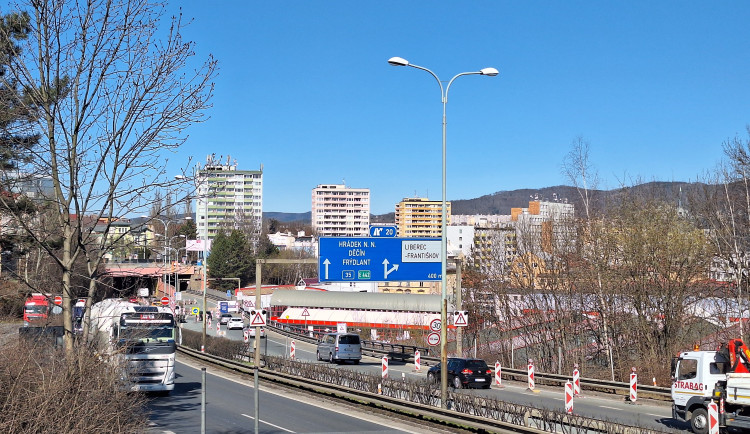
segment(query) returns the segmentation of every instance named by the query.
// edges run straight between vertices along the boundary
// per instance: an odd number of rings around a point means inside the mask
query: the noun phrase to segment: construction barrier
[[[502,387],[501,380],[501,375],[502,371],[500,362],[496,360],[495,367],[495,384],[498,386]]]
[[[573,376],[573,392],[574,396],[578,396],[581,394],[580,381],[580,373],[578,369],[578,365],[576,364],[574,365]]]
[[[719,434],[720,430],[719,427],[718,412],[718,408],[717,404],[712,400],[708,406],[708,421],[709,427],[708,434]]]
[[[574,394],[573,389],[573,385],[570,381],[566,381],[564,389],[565,389],[565,411],[568,415],[573,413],[573,398]]]
[[[244,330],[243,333],[243,338],[245,343],[248,343],[249,341],[249,334],[247,330]]]
[[[221,330],[220,325],[219,321],[218,323],[217,321],[216,328],[217,335],[219,335]]]
[[[533,391],[535,388],[534,371],[534,367],[533,360],[529,358],[528,363],[528,389]]]
[[[421,360],[421,356],[420,351],[416,350],[414,355],[414,359],[415,371],[418,372],[420,371],[421,367],[420,368]]]
[[[295,359],[296,353],[296,345],[294,340],[292,340],[290,346],[290,357],[293,361]]]
[[[632,402],[636,402],[637,400],[637,378],[636,369],[634,366],[630,375],[630,401]]]
[[[387,356],[383,356],[382,359],[382,378],[384,379],[388,378],[388,358]]]

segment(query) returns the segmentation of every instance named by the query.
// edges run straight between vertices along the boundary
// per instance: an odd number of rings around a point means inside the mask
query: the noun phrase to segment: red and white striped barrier
[[[630,375],[630,401],[632,402],[636,402],[637,400],[637,378],[636,369],[634,366]]]
[[[290,346],[290,357],[293,361],[295,359],[296,355],[296,345],[294,340],[292,340]]]
[[[207,326],[210,327],[211,325],[211,319],[207,317]]]
[[[249,334],[247,330],[244,330],[243,333],[243,338],[245,343],[248,343],[249,341]]]
[[[498,386],[502,387],[501,380],[501,375],[502,371],[500,362],[496,360],[495,367],[495,384]]]
[[[414,368],[416,372],[419,372],[421,368],[420,366],[421,362],[421,356],[420,351],[416,350],[415,352],[414,359],[414,363],[415,367]]]
[[[578,365],[576,364],[574,365],[573,376],[573,392],[574,396],[578,396],[581,394],[580,381],[580,373],[578,369]]]
[[[388,378],[388,358],[387,356],[383,356],[382,359],[382,377],[383,379]]]
[[[220,326],[220,322],[217,322],[216,327],[217,336],[219,334],[221,330]]]
[[[533,360],[529,358],[528,363],[528,389],[533,391],[535,388],[534,371],[534,367]]]
[[[719,426],[719,418],[718,407],[715,401],[711,401],[708,406],[708,434],[719,434],[720,431]]]
[[[565,411],[568,415],[573,413],[573,395],[574,397],[573,384],[568,380],[565,384]]]

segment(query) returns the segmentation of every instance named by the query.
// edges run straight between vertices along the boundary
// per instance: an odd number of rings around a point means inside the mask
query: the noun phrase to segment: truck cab
[[[681,353],[674,361],[673,378],[671,389],[671,394],[673,402],[673,418],[689,421],[694,432],[699,434],[708,432],[708,416],[707,405],[713,395],[716,384],[726,380],[726,371],[729,361],[722,355],[715,351],[690,351]]]
[[[680,353],[673,361],[673,379],[671,390],[673,418],[688,421],[693,432],[697,434],[707,434],[709,429],[708,407],[711,402],[716,402],[718,409],[717,420],[720,427],[750,428],[750,374],[738,356],[730,356],[741,352],[728,351],[724,349],[719,351],[689,351]]]

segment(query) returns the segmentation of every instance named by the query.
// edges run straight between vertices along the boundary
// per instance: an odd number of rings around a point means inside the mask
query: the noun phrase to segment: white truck
[[[723,345],[718,351],[691,351],[681,352],[677,358],[673,360],[673,381],[671,389],[673,418],[690,422],[692,431],[697,434],[705,434],[709,432],[709,404],[713,401],[718,407],[718,426],[723,429],[733,427],[745,430],[750,429],[750,351],[740,339],[734,339]]]
[[[122,377],[130,391],[167,392],[173,390],[175,377],[174,371],[176,346],[180,340],[180,330],[171,311],[166,307],[143,306],[120,299],[107,299],[93,305],[91,309],[91,324],[92,336],[101,346],[111,361],[124,370]]]

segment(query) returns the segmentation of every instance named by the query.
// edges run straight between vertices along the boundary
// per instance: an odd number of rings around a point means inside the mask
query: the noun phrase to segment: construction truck
[[[692,351],[681,352],[673,361],[673,380],[671,390],[673,418],[690,422],[693,433],[700,434],[708,434],[710,423],[716,423],[720,429],[733,428],[750,429],[750,350],[741,339],[734,339],[721,345],[717,351],[699,351],[697,347]],[[709,419],[709,406],[712,402],[716,404],[717,414],[715,421]]]
[[[91,337],[99,344],[103,354],[116,366],[123,371],[121,377],[126,388],[133,391],[166,392],[173,390],[175,376],[174,371],[176,346],[180,340],[180,330],[171,311],[167,308],[152,306],[143,306],[120,299],[107,299],[91,306]]]

